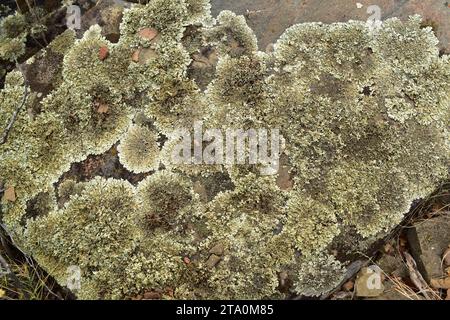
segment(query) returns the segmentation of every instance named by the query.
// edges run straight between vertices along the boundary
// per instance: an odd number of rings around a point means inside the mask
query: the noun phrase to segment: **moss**
[[[155,132],[145,127],[135,125],[128,129],[126,135],[122,138],[118,148],[119,158],[124,167],[131,171],[138,173],[147,172],[153,170],[157,170],[159,166],[159,155],[158,134]]]

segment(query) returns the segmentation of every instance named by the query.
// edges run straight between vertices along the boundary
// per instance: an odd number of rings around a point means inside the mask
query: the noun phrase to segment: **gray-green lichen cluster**
[[[80,266],[82,273],[81,289],[75,293],[81,298],[125,298],[150,290],[172,289],[174,298],[228,298],[240,299],[283,298],[290,294],[319,295],[334,288],[345,274],[346,256],[362,248],[343,249],[350,239],[369,244],[398,224],[414,199],[426,196],[449,174],[450,64],[448,55],[439,57],[435,38],[430,28],[420,28],[420,17],[411,17],[408,21],[386,20],[380,30],[370,30],[362,21],[332,24],[310,23],[293,26],[282,35],[271,54],[257,51],[256,37],[243,18],[227,11],[212,20],[207,0],[154,0],[145,5],[136,5],[124,12],[119,43],[112,43],[101,36],[101,27],[93,26],[77,41],[70,30],[59,37],[45,50],[64,56],[58,86],[41,99],[31,93],[5,144],[0,146],[0,181],[16,198],[2,197],[1,216],[15,240],[61,283],[66,283],[68,266]],[[168,158],[174,145],[173,128],[192,128],[196,120],[203,120],[205,128],[279,128],[286,142],[281,155],[293,183],[288,189],[279,175],[261,176],[254,166],[169,165]],[[129,172],[145,174],[139,182],[100,177],[77,181],[64,175],[73,163],[85,160],[90,155],[104,153],[117,145],[118,159]],[[4,128],[22,97],[24,80],[19,71],[8,73],[4,90],[0,90],[0,123]]]
[[[36,8],[26,14],[17,13],[9,15],[0,20],[0,59],[14,62],[22,55],[25,53],[27,37],[31,37],[38,36],[46,30],[46,26],[41,23],[40,18],[44,14],[42,9]]]

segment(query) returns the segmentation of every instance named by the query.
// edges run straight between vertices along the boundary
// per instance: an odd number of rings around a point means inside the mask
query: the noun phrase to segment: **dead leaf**
[[[104,60],[108,57],[109,53],[109,50],[107,46],[103,46],[99,48],[99,59],[103,61]]]
[[[406,260],[406,264],[410,275],[410,278],[413,283],[420,291],[425,297],[428,300],[433,300],[433,297],[428,293],[433,290],[431,290],[428,285],[419,271],[417,267],[417,265],[414,259],[408,252],[403,252],[404,256]]]
[[[394,248],[393,247],[390,243],[386,243],[383,248],[385,253],[389,254],[390,253],[394,252]]]
[[[100,103],[97,109],[97,112],[100,114],[104,114],[108,112],[109,108],[109,106],[108,105],[104,103]]]
[[[144,28],[139,31],[139,36],[140,36],[145,39],[150,40],[154,39],[158,34],[158,32],[156,29],[152,28]]]
[[[431,279],[430,283],[432,287],[436,288],[437,289],[450,289],[450,277],[446,277],[448,278],[440,279]]]
[[[4,193],[4,200],[12,202],[15,202],[16,200],[15,188],[12,186],[6,189]]]
[[[342,287],[345,291],[352,291],[354,287],[354,282],[350,280],[351,281],[347,281]]]

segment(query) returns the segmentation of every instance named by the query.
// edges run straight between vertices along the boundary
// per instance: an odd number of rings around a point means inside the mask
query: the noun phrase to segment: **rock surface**
[[[443,273],[442,262],[442,257],[447,248],[450,243],[450,212],[436,218],[417,223],[408,232],[408,239],[411,247],[411,251],[421,273],[428,282],[433,278],[441,278]]]
[[[344,22],[351,20],[361,20],[365,21],[371,16],[367,12],[368,7],[374,3],[369,0],[361,0],[357,1],[349,0],[336,1],[330,0],[313,1],[309,0],[286,0],[282,1],[274,0],[212,0],[212,12],[214,17],[222,10],[231,10],[238,14],[244,14],[250,27],[254,30],[258,38],[260,49],[264,50],[280,36],[287,28],[297,23],[310,22],[321,22],[325,23]],[[433,26],[440,41],[440,49],[449,54],[450,30],[450,9],[448,1],[442,0],[431,1],[413,0],[400,1],[388,0],[380,0],[375,3],[381,8],[381,20],[394,17],[404,19],[413,14],[420,14],[424,19],[424,24]],[[358,9],[357,2],[362,5]]]

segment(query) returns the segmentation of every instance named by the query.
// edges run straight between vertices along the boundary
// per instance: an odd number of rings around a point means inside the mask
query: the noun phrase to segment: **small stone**
[[[139,36],[145,39],[150,40],[154,39],[158,34],[158,32],[156,29],[152,28],[144,28],[139,31]]]
[[[218,256],[221,256],[223,254],[224,250],[224,245],[220,243],[217,244],[210,249],[209,253],[214,254]]]
[[[4,193],[4,200],[12,202],[15,202],[16,200],[15,188],[11,186],[6,189]]]
[[[131,58],[133,62],[139,62],[139,56],[140,50],[138,49],[139,50],[135,50],[133,53]]]
[[[384,292],[384,286],[382,282],[381,273],[376,267],[365,267],[358,273],[357,278],[355,284],[355,289],[357,297],[376,297],[380,295]]]
[[[107,46],[103,46],[99,48],[99,59],[103,61],[104,60],[108,57],[109,53],[109,50]]]
[[[186,256],[183,258],[183,262],[186,264],[190,264],[191,262],[190,258]]]
[[[144,293],[143,298],[147,300],[151,300],[160,299],[161,297],[160,293],[152,291],[148,292],[146,292]]]
[[[218,256],[212,253],[206,262],[206,266],[211,269],[217,265],[220,261],[222,259]]]

